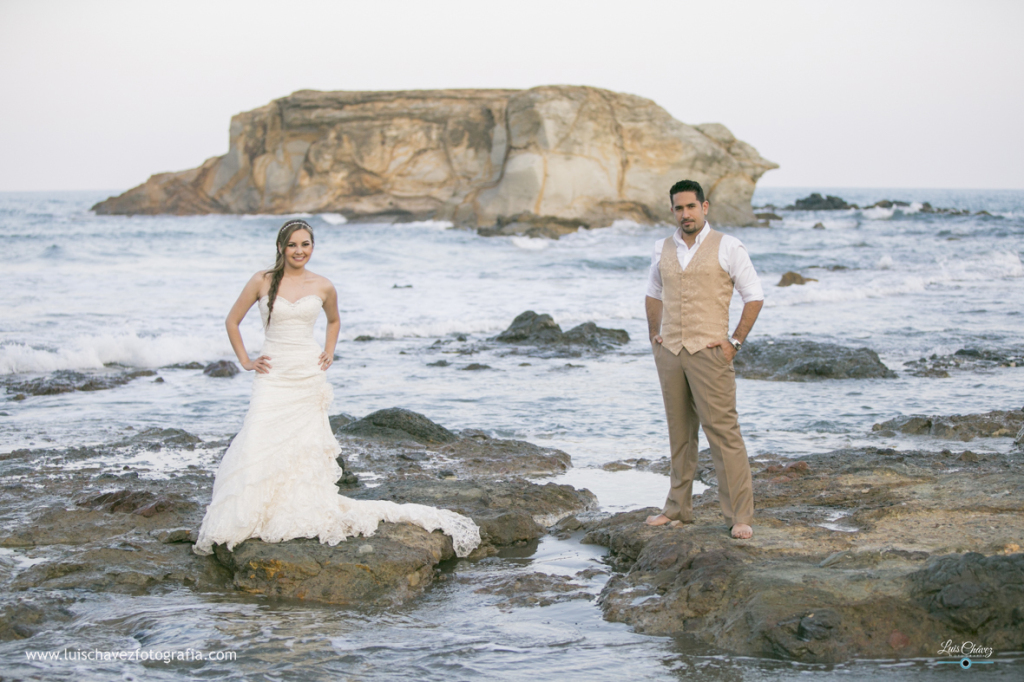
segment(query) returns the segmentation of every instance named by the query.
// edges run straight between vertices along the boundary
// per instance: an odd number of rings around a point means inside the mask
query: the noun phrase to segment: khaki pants
[[[723,513],[730,527],[737,524],[751,524],[753,519],[753,499],[750,466],[740,430],[736,408],[735,370],[720,347],[705,348],[692,355],[684,348],[678,356],[655,342],[653,351],[661,385],[668,423],[671,457],[671,487],[662,513],[671,519],[689,522],[693,521],[692,502],[692,485],[698,463],[698,425],[702,426],[709,444],[718,480],[719,497]]]

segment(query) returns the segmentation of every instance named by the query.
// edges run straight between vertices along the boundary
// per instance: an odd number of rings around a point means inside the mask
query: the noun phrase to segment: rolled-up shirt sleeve
[[[650,265],[647,292],[647,296],[658,300],[662,300],[663,285],[660,270],[660,258],[664,240],[660,240],[656,242]]]
[[[745,246],[738,239],[732,239],[727,260],[729,266],[727,270],[734,283],[735,289],[739,294],[744,304],[754,301],[764,300],[764,294],[760,279],[755,270]]]

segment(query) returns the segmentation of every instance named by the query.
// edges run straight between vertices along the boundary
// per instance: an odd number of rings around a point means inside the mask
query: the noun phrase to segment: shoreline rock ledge
[[[191,170],[156,174],[143,184],[93,206],[98,214],[339,213],[351,220],[447,220],[464,227],[483,228],[541,225],[546,231],[551,224],[575,227],[601,227],[621,218],[649,224],[670,220],[666,191],[676,179],[689,178],[702,182],[711,204],[711,221],[719,225],[757,225],[750,200],[761,174],[777,167],[719,123],[688,126],[649,99],[585,86],[542,86],[524,90],[441,90],[360,92],[304,90],[231,118],[229,151]]]

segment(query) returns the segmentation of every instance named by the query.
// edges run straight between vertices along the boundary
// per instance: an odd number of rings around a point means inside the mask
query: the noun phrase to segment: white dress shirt
[[[748,253],[741,241],[731,235],[723,234],[720,243],[718,254],[719,264],[731,278],[744,304],[764,299],[764,293],[758,276],[753,266]],[[693,247],[689,249],[681,237],[681,229],[677,228],[671,237],[675,242],[679,264],[684,271],[705,239],[710,233],[710,224],[705,221],[704,228],[698,233]],[[647,293],[649,297],[662,300],[663,285],[659,266],[665,239],[656,241],[651,263]]]

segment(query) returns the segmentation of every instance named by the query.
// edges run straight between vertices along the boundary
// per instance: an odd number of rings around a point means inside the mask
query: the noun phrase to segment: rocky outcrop
[[[963,348],[950,355],[933,355],[904,363],[904,366],[912,376],[940,378],[948,378],[951,371],[986,371],[1001,367],[1024,367],[1024,350],[1019,348],[1002,350]]]
[[[885,422],[874,424],[872,430],[881,435],[894,435],[898,432],[910,435],[929,435],[937,438],[967,442],[977,437],[1005,437],[1014,438],[1024,427],[1024,409],[1020,410],[994,411],[982,414],[939,416],[901,416]]]
[[[667,189],[680,178],[700,181],[711,204],[710,221],[720,225],[748,225],[757,223],[749,203],[759,176],[778,165],[762,158],[750,144],[737,140],[723,124],[686,125],[653,102],[637,96],[582,86],[544,86],[525,90],[448,90],[380,92],[333,92],[301,91],[231,118],[229,152],[187,172],[154,174],[146,183],[94,206],[100,214],[339,213],[351,219],[441,219],[472,227],[512,227],[512,233],[606,226],[618,218],[650,223],[669,220]]]
[[[348,479],[339,482],[347,486],[357,482],[359,476],[384,477],[391,480],[456,479],[489,479],[513,476],[548,476],[563,473],[572,467],[570,456],[565,452],[518,440],[493,438],[480,430],[468,429],[458,435],[418,413],[400,408],[387,408],[345,425],[335,431],[343,439],[343,454],[337,459]],[[342,494],[351,495],[351,491],[345,488]]]
[[[837,345],[810,341],[778,340],[771,341],[753,341],[745,343],[733,361],[737,375],[745,378],[781,381],[803,381],[827,379],[895,378],[896,374],[885,366],[874,351],[866,348],[855,349]]]
[[[757,510],[752,541],[733,541],[721,519],[715,487],[695,498],[695,523],[681,528],[652,528],[642,523],[649,510],[621,513],[605,520],[586,522],[586,541],[610,548],[609,563],[618,570],[598,599],[606,618],[652,635],[684,635],[735,654],[829,663],[857,658],[934,657],[946,640],[971,641],[1006,652],[1024,647],[1024,559],[1019,542],[1024,529],[1024,481],[1013,456],[993,455],[982,461],[965,460],[957,455],[867,448],[755,464],[753,480]]]
[[[415,525],[382,523],[373,536],[352,538],[333,547],[303,539],[274,544],[249,539],[228,552],[224,546],[215,547],[218,560],[232,572],[235,587],[246,592],[344,605],[399,604],[417,595],[434,581],[435,568],[440,562],[455,558],[451,539],[439,531],[431,533]],[[547,527],[564,517],[596,506],[596,500],[591,493],[553,484],[543,486],[520,480],[484,483],[447,481],[394,481],[350,494],[358,498],[424,504],[452,509],[471,517],[480,527],[483,544],[472,553],[471,559],[496,554],[499,547],[526,543],[543,535]]]
[[[533,311],[526,311],[516,317],[508,328],[495,337],[495,341],[507,344],[531,346],[550,346],[554,345],[581,346],[596,350],[608,350],[629,343],[629,335],[624,330],[601,328],[592,322],[582,323],[564,333],[550,315],[544,314],[539,315]]]
[[[338,434],[380,440],[410,440],[424,445],[449,443],[458,440],[458,436],[442,426],[433,422],[421,414],[401,408],[387,408],[373,413],[363,418],[344,425],[337,429]]]
[[[17,450],[0,455],[0,474],[12,482],[0,488],[0,492],[0,639],[27,637],[61,615],[59,610],[23,605],[21,597],[41,591],[77,590],[139,594],[184,586],[211,592],[237,591],[342,604],[391,604],[416,596],[434,580],[437,564],[454,557],[451,538],[410,525],[382,523],[372,537],[355,537],[332,547],[305,538],[271,545],[254,539],[240,544],[231,552],[215,547],[216,557],[195,555],[191,549],[212,490],[213,472],[192,466],[167,479],[139,475],[148,471],[121,464],[133,453],[171,448],[208,449],[204,461],[216,462],[227,441],[205,442],[183,430],[151,428],[111,443],[85,447]],[[471,517],[480,525],[483,543],[472,557],[494,556],[499,548],[533,543],[561,518],[593,509],[597,502],[593,494],[564,485],[533,483],[522,475],[562,473],[572,466],[567,453],[518,441],[491,438],[473,429],[458,435],[414,412],[392,407],[356,421],[347,415],[334,416],[347,460],[356,462],[359,473],[384,481],[373,488],[342,479],[342,494],[354,498],[418,503],[451,509]],[[112,472],[67,465],[84,459],[114,463]],[[344,434],[344,422],[369,427],[359,435]],[[23,561],[11,551],[31,553],[31,561]]]
[[[77,391],[92,391],[105,390],[126,384],[136,378],[154,376],[156,372],[149,370],[120,370],[85,373],[68,370],[58,370],[47,376],[27,380],[7,379],[3,382],[8,392],[18,395],[52,395]]]
[[[240,373],[240,369],[233,361],[221,360],[208,364],[203,370],[204,375],[214,378],[230,378]]]
[[[399,604],[418,594],[432,582],[435,564],[455,557],[451,539],[439,531],[431,533],[411,524],[383,524],[373,536],[355,538],[332,547],[313,539],[300,539],[274,544],[249,539],[229,551],[219,544],[215,548],[217,558],[232,574],[235,587],[248,593],[308,600],[343,605]]]
[[[809,282],[814,282],[819,281],[816,279],[802,276],[801,274],[793,271],[788,271],[782,275],[777,285],[779,287],[784,287],[794,285],[803,285]]]
[[[792,206],[787,207],[788,210],[844,210],[854,208],[858,208],[856,204],[849,204],[839,197],[831,195],[824,197],[819,193],[812,193],[808,197],[796,200]]]

